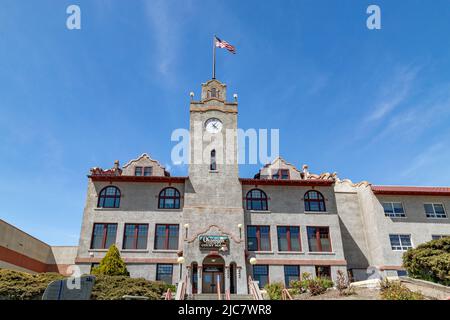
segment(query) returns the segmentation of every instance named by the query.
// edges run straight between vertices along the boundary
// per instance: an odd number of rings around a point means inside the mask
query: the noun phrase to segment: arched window
[[[210,170],[214,171],[217,170],[216,159],[216,152],[217,151],[213,150],[211,152],[210,166]]]
[[[246,206],[247,210],[253,210],[264,211],[268,210],[268,206],[267,195],[262,190],[258,189],[252,189],[247,193],[246,198]]]
[[[113,186],[109,186],[104,188],[100,191],[98,202],[98,207],[101,208],[119,208],[120,204],[120,200],[121,194],[120,190],[117,187]]]
[[[320,192],[312,190],[307,192],[306,191],[304,198],[305,207],[305,211],[311,211],[322,212],[326,211],[325,202],[323,195]]]
[[[159,195],[158,202],[158,208],[161,209],[179,209],[180,207],[180,194],[178,190],[174,188],[170,187],[169,187],[162,190]]]

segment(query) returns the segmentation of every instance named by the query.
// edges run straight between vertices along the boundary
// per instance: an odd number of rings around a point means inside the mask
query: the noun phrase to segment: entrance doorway
[[[223,293],[225,292],[224,283],[224,262],[223,258],[217,255],[211,255],[206,257],[203,261],[202,284],[202,293],[217,293],[218,288],[220,285],[220,292]]]

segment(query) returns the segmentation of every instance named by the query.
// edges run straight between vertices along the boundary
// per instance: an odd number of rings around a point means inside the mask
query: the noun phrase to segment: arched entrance
[[[225,265],[224,260],[221,256],[217,255],[209,255],[203,260],[202,267],[203,271],[202,272],[202,293],[217,293],[218,287],[219,285],[221,293],[225,293],[224,282],[224,267]]]

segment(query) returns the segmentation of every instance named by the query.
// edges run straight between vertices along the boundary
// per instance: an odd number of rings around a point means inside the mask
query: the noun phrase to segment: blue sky
[[[0,181],[0,217],[50,244],[59,245],[76,245],[78,240],[89,168],[96,166],[109,168],[117,158],[123,164],[145,152],[169,167],[172,175],[186,175],[186,168],[173,166],[170,159],[172,130],[188,127],[189,91],[200,94],[200,84],[211,77],[211,38],[214,33],[236,46],[239,53],[232,55],[223,50],[217,53],[217,78],[228,84],[229,96],[236,91],[239,95],[239,128],[280,128],[280,154],[298,167],[307,162],[312,172],[337,171],[340,177],[356,181],[367,180],[375,184],[424,185],[450,185],[450,46],[448,38],[450,27],[450,2],[445,0],[423,1],[342,0],[286,1],[116,1],[96,0],[84,1],[2,0],[0,6],[0,164],[3,172]],[[371,4],[380,5],[382,14],[382,29],[374,31],[366,29],[366,8]],[[66,29],[66,7],[74,3],[81,7],[82,30]],[[241,166],[241,177],[253,176],[260,166]]]

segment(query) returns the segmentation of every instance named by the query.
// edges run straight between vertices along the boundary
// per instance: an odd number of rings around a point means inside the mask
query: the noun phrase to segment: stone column
[[[202,293],[202,271],[203,273],[202,266],[200,265],[198,265],[197,270],[197,291],[198,293]]]
[[[224,269],[224,282],[225,288],[224,292],[227,292],[225,291],[230,290],[230,268],[229,266],[225,266]]]
[[[187,278],[187,289],[186,291],[188,295],[192,295],[192,269],[190,265],[187,265],[186,268],[186,273],[188,277]]]

